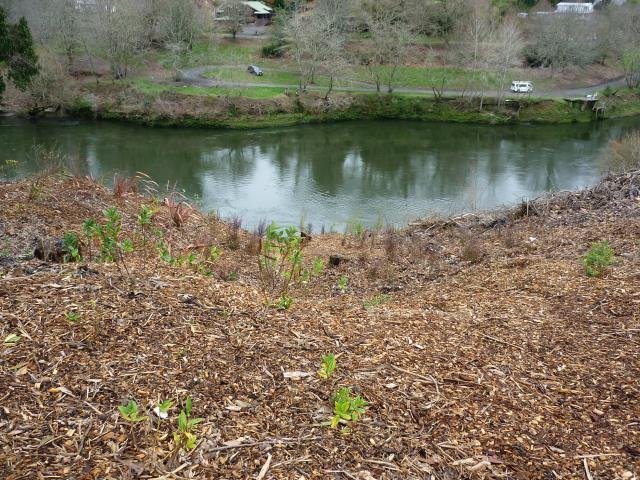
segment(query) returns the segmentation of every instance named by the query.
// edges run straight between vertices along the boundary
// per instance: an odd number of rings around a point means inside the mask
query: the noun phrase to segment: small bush
[[[261,51],[261,55],[266,58],[279,58],[283,56],[284,50],[283,46],[276,43],[271,42],[263,46]]]
[[[461,257],[465,261],[473,263],[477,263],[481,261],[485,253],[482,244],[478,239],[472,238],[467,240],[464,244]]]
[[[235,216],[231,220],[229,226],[229,230],[227,238],[227,247],[231,250],[237,250],[240,245],[240,232],[242,225],[242,218]]]
[[[583,257],[583,262],[587,276],[592,277],[596,277],[600,276],[605,272],[607,268],[615,263],[615,256],[613,250],[607,241],[601,241],[599,242],[593,243],[591,247]]]
[[[258,259],[258,264],[260,271],[261,288],[268,303],[271,298],[285,298],[288,294],[291,284],[299,282],[301,278],[303,259],[301,242],[302,238],[295,227],[280,228],[273,222],[267,229]]]

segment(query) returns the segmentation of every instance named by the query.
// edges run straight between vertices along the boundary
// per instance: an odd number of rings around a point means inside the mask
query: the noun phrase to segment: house
[[[593,13],[594,9],[594,3],[583,3],[565,2],[561,2],[556,5],[556,13],[565,13],[588,14]]]
[[[247,23],[254,22],[256,26],[262,26],[270,24],[274,13],[273,8],[260,1],[242,1],[241,3],[246,6],[247,12]],[[224,12],[224,8],[223,7],[216,9],[215,15],[215,19],[219,21],[224,21],[228,19]]]

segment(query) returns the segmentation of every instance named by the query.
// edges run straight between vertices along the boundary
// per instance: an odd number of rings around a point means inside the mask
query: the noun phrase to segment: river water
[[[312,224],[315,229],[340,229],[349,222],[401,225],[412,219],[435,214],[449,214],[513,204],[547,190],[575,189],[595,183],[604,169],[601,154],[610,140],[640,127],[640,117],[589,124],[538,126],[489,126],[390,121],[364,121],[245,131],[149,128],[109,122],[46,121],[30,122],[11,118],[0,120],[0,165],[7,159],[19,161],[17,170],[4,176],[23,177],[37,168],[33,152],[35,144],[64,153],[76,167],[109,183],[116,171],[128,173],[144,172],[161,185],[173,182],[206,210],[217,210],[222,217],[241,216],[244,226],[251,227],[263,219],[281,224]]]

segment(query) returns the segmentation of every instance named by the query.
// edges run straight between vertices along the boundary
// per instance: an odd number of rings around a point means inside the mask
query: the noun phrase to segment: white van
[[[513,81],[511,84],[510,90],[515,93],[532,93],[533,91],[533,86],[532,82],[528,81]]]

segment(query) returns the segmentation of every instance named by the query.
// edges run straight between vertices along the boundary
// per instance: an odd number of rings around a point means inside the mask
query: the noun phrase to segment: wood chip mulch
[[[264,306],[259,286],[256,255],[250,251],[250,234],[241,232],[240,249],[229,248],[230,226],[196,213],[177,229],[163,205],[155,220],[175,254],[212,244],[223,251],[210,276],[159,262],[153,248],[138,248],[127,258],[131,279],[116,265],[105,263],[52,263],[29,258],[34,238],[60,238],[65,231],[81,232],[82,222],[114,204],[124,213],[123,231],[132,233],[139,205],[150,200],[133,193],[120,198],[88,179],[56,176],[41,183],[35,195],[29,179],[0,187],[0,341],[12,333],[21,337],[15,345],[0,344],[0,478],[5,479],[413,479],[637,479],[640,475],[640,225],[639,172],[608,178],[592,190],[555,195],[505,212],[418,223],[400,232],[370,233],[361,238],[340,235],[314,236],[304,249],[306,260],[338,254],[346,260],[291,292],[296,302],[285,312]],[[332,393],[346,385],[369,402],[365,415],[345,433],[324,424],[332,416]],[[193,415],[205,419],[196,428],[198,443],[193,451],[175,450],[173,438],[179,411],[187,396],[193,397]],[[609,240],[618,260],[601,278],[587,278],[580,258],[594,241]],[[116,408],[134,399],[148,419],[133,425],[123,420]],[[339,368],[327,381],[317,376],[322,354],[335,352]],[[164,398],[176,401],[167,419],[160,419],[152,410]],[[335,287],[342,275],[350,279],[344,293]],[[79,314],[78,321],[69,321],[68,312]]]

